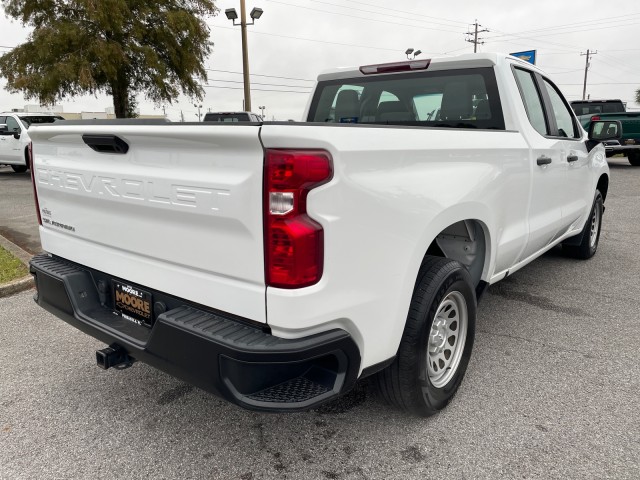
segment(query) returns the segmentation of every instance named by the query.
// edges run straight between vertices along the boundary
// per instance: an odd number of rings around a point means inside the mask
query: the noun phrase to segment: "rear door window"
[[[549,135],[550,131],[544,111],[543,101],[539,92],[532,72],[519,68],[515,68],[514,71],[524,105],[531,125],[542,135]]]

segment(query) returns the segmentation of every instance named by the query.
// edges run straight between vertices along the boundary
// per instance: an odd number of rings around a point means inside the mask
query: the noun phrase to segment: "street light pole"
[[[240,0],[241,20],[242,49],[243,55],[243,65],[244,87],[244,96],[245,100],[244,105],[246,111],[251,111],[250,84],[248,55],[247,32],[246,11],[245,0]]]
[[[233,25],[240,25],[241,27],[243,66],[244,94],[243,109],[247,111],[251,111],[250,84],[250,79],[248,53],[247,31],[246,26],[255,24],[253,23],[262,16],[263,12],[261,8],[254,7],[250,13],[252,22],[247,24],[246,13],[245,0],[240,0],[240,23],[235,23],[239,16],[234,8],[225,9],[225,14],[229,20],[233,21]]]

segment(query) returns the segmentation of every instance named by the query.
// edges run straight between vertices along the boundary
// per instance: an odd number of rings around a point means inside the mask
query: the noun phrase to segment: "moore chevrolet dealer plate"
[[[115,281],[113,281],[114,300],[115,310],[125,319],[144,326],[151,327],[153,318],[152,305],[153,305],[151,293],[132,286]]]

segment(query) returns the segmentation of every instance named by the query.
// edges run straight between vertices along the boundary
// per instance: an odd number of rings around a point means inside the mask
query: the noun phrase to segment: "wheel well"
[[[446,228],[436,236],[427,250],[426,255],[437,256],[453,259],[461,263],[469,272],[476,287],[480,282],[486,259],[487,243],[484,229],[481,223],[476,220],[464,220],[455,223]]]
[[[606,198],[608,189],[609,181],[608,177],[605,173],[599,178],[596,189],[597,188],[599,190],[602,195],[603,199],[603,202]]]

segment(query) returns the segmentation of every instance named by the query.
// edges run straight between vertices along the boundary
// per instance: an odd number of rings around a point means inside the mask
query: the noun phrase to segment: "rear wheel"
[[[640,153],[633,152],[635,153],[629,153],[627,158],[628,158],[629,163],[633,166],[640,166]]]
[[[444,258],[427,256],[420,269],[401,343],[394,363],[378,374],[374,382],[382,398],[388,402],[410,413],[422,416],[432,415],[446,406],[450,402],[462,381],[470,358],[475,333],[476,299],[470,276],[465,268],[458,262]]]
[[[604,210],[603,203],[603,199],[600,191],[596,190],[594,201],[590,214],[581,234],[582,238],[580,245],[569,245],[563,244],[563,251],[574,258],[585,259],[589,259],[596,253],[598,246],[601,228],[602,216]]]
[[[27,171],[27,166],[17,165],[11,165],[12,169],[17,173],[23,173]]]

